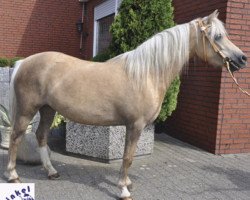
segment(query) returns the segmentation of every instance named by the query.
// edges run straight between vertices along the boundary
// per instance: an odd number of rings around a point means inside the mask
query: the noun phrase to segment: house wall
[[[86,16],[84,22],[84,29],[88,36],[84,38],[83,51],[84,60],[85,59],[90,60],[94,55],[95,57],[93,49],[94,47],[95,33],[94,25],[95,27],[95,20],[100,19],[100,18],[105,17],[110,14],[112,14],[110,11],[114,10],[114,12],[116,8],[120,6],[121,0],[110,0],[105,2],[104,0],[91,0],[86,3]],[[94,10],[95,12],[95,7],[98,7],[104,9],[102,14],[102,12],[100,12],[100,9],[97,9],[97,12],[96,19],[95,19],[95,15]],[[105,6],[98,6],[102,4],[103,2]]]
[[[88,60],[92,58],[93,56],[93,49],[94,31],[94,8],[98,5],[104,1],[102,0],[90,0],[90,1],[86,3],[86,11],[84,20],[84,24],[83,29],[87,36],[83,38],[83,49],[82,54],[83,52],[83,58]]]
[[[220,154],[229,153],[241,153],[250,152],[250,97],[247,96],[240,92],[236,86],[233,82],[226,70],[223,70],[221,78],[221,83],[219,101],[218,124],[217,130],[216,147],[216,153]],[[228,0],[227,9],[226,26],[231,40],[248,56],[248,61],[250,57],[250,0]],[[242,87],[250,91],[250,74],[249,63],[248,67],[235,74],[238,80]]]
[[[166,132],[175,137],[199,147],[213,153],[219,154],[224,153],[231,153],[250,152],[249,109],[250,98],[241,93],[236,87],[231,79],[225,69],[216,69],[209,66],[196,60],[194,65],[192,61],[187,74],[183,74],[181,78],[182,83],[178,101],[177,109],[171,118],[165,123]],[[182,23],[189,21],[195,17],[208,15],[218,8],[220,12],[219,18],[224,22],[229,33],[230,39],[244,51],[249,55],[249,36],[247,36],[250,27],[248,23],[249,17],[249,0],[220,0],[216,1],[200,0],[196,1],[188,0],[173,0],[173,4],[175,8],[175,22]],[[250,83],[249,76],[249,69],[245,69],[235,75],[244,88],[248,88]]]
[[[175,137],[199,147],[214,153],[215,151],[216,136],[217,130],[218,107],[220,91],[220,85],[221,69],[216,69],[212,67],[208,66],[197,59],[193,59],[190,63],[187,73],[184,73],[181,77],[181,86],[178,101],[177,109],[170,118],[166,121],[166,132]],[[203,17],[208,15],[218,8],[220,12],[219,18],[223,21],[226,21],[226,7],[227,1],[225,0],[215,1],[217,2],[206,0],[199,0],[195,1],[189,0],[173,0],[173,5],[175,9],[174,15],[175,21],[179,24],[187,22],[199,17]]]
[[[1,1],[0,10],[0,56],[10,57],[17,56],[25,57],[38,52],[47,51],[58,51],[81,58],[81,53],[79,49],[80,39],[80,35],[76,30],[76,22],[81,16],[82,5],[77,1],[67,1],[57,0],[49,1],[39,0],[19,1],[10,0],[6,1]]]

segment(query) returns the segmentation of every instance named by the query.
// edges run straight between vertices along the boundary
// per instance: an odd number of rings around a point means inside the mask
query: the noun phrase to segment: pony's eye
[[[215,37],[216,42],[217,41],[221,39],[222,38],[222,34],[216,34]]]

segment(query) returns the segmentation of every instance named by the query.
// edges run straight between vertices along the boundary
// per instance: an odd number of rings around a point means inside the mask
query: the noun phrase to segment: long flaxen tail
[[[11,77],[10,86],[10,92],[9,99],[10,111],[9,109],[11,123],[12,125],[13,126],[15,118],[14,120],[14,118],[16,110],[16,97],[15,90],[14,86],[15,80],[16,75],[20,67],[23,62],[23,60],[20,60],[16,62],[14,66],[14,70]]]

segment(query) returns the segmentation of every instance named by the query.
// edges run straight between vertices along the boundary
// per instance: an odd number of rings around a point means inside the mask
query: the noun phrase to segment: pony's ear
[[[217,18],[219,14],[218,10],[216,9],[215,11],[208,16],[206,20],[208,25],[209,24],[210,24],[214,18]]]

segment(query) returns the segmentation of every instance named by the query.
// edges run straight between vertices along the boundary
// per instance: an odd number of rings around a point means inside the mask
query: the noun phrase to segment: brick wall
[[[88,36],[86,37],[84,37],[83,44],[83,58],[88,60],[92,58],[93,54],[93,45],[94,27],[94,10],[95,6],[96,6],[103,2],[103,0],[90,0],[90,1],[86,3],[86,11],[87,11],[85,16],[84,23],[84,32],[86,32]]]
[[[216,153],[220,154],[227,153],[239,153],[250,152],[250,97],[247,96],[241,93],[233,83],[226,70],[223,70],[221,79],[220,100],[218,116],[218,128],[217,132]],[[232,41],[238,46],[248,55],[248,59],[250,59],[250,34],[249,36],[250,28],[250,0],[228,0],[227,11],[226,26],[230,36],[231,41]],[[235,74],[242,87],[250,90],[250,70],[248,64],[248,67]]]
[[[80,35],[76,30],[76,22],[81,16],[81,5],[77,0],[73,1],[69,1],[55,0],[51,1],[45,0],[40,0],[18,1],[10,0],[8,1],[1,1],[0,10],[0,56],[12,57],[15,56],[27,56],[39,52],[52,50],[66,53],[74,56],[81,57],[79,49],[80,39]]]
[[[188,73],[182,75],[181,80],[181,85],[177,109],[166,123],[166,129],[167,133],[175,137],[211,152],[215,152],[215,147],[217,127],[218,109],[220,90],[220,85],[221,69],[216,69],[207,65],[196,59],[190,63]],[[173,4],[175,9],[175,21],[178,23],[188,22],[198,17],[203,17],[208,15],[218,8],[220,12],[219,18],[223,21],[225,21],[226,11],[226,0],[215,1],[201,0],[194,1],[190,0],[173,0]]]
[[[217,69],[207,66],[203,63],[195,61],[196,64],[191,63],[187,74],[182,75],[181,80],[182,80],[181,91],[179,96],[177,109],[171,118],[167,121],[165,125],[167,133],[173,136],[216,154],[225,153],[231,153],[250,152],[250,124],[250,103],[250,98],[240,93],[232,81],[225,69]],[[176,22],[181,23],[189,21],[194,18],[207,15],[219,8],[220,13],[219,18],[226,23],[226,27],[229,33],[231,40],[249,55],[250,37],[246,37],[249,30],[249,0],[221,0],[216,1],[200,0],[196,1],[188,0],[173,0],[175,11],[175,18]],[[244,69],[236,75],[244,88],[248,88],[250,83],[247,79],[249,76],[249,69]]]

